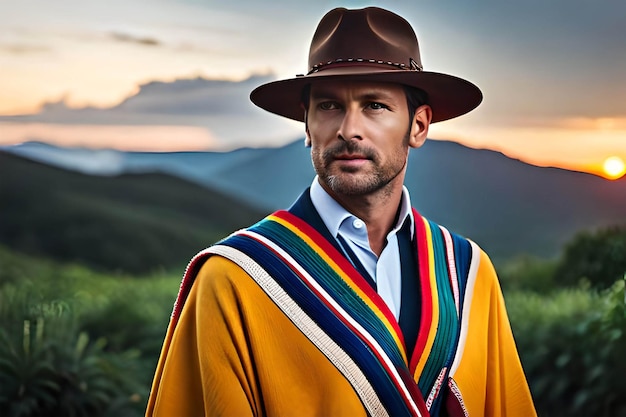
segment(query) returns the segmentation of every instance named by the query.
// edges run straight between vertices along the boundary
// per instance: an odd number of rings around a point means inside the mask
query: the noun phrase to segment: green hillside
[[[129,174],[112,177],[90,176],[51,167],[0,151],[0,242],[16,251],[53,258],[64,261],[76,261],[101,270],[143,273],[159,269],[182,268],[195,253],[234,230],[257,221],[265,214],[225,195],[176,178],[160,174]]]

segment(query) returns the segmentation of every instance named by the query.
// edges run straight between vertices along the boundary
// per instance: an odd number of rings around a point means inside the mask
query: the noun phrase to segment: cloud
[[[113,32],[109,35],[116,41],[137,44],[145,46],[160,46],[163,44],[158,40],[151,37],[143,37],[131,35],[127,33]]]
[[[137,93],[115,106],[107,108],[86,107],[82,108],[70,108],[64,100],[44,104],[36,115],[0,116],[0,122],[11,123],[14,131],[28,132],[27,125],[38,125],[37,134],[13,133],[22,140],[29,138],[46,141],[48,137],[55,142],[59,141],[63,134],[73,137],[91,138],[101,146],[107,136],[118,147],[123,147],[120,143],[132,143],[134,136],[143,149],[149,145],[148,136],[154,132],[170,130],[167,136],[183,143],[191,136],[200,138],[193,143],[204,143],[204,149],[210,146],[221,149],[257,144],[262,146],[284,143],[303,135],[303,125],[273,115],[255,107],[249,100],[249,92],[257,86],[273,79],[271,75],[255,75],[241,81],[233,81],[202,78],[179,79],[171,82],[155,81],[141,85]],[[87,133],[91,130],[100,129],[99,133]],[[191,128],[186,131],[182,127]]]
[[[8,44],[0,44],[0,51],[3,52],[15,55],[21,55],[34,54],[47,53],[51,51],[51,48],[45,45],[28,43],[12,43]]]
[[[200,77],[191,79],[180,79],[170,83],[156,81],[145,84],[140,87],[140,91],[117,106],[116,110],[128,113],[142,113],[180,115],[246,115],[257,110],[250,102],[248,96],[251,90],[260,84],[271,81],[271,76],[252,76],[242,81],[235,81],[208,79]]]
[[[201,77],[172,80],[172,82],[154,81],[139,86],[138,92],[115,106],[107,108],[84,107],[80,108],[70,108],[63,99],[56,102],[44,103],[37,114],[17,116],[0,116],[0,120],[13,121],[46,122],[77,124],[90,124],[94,122],[112,124],[123,122],[125,124],[154,124],[152,119],[165,120],[174,124],[197,124],[193,121],[203,117],[216,116],[248,116],[260,111],[248,100],[249,93],[257,86],[274,79],[270,75],[254,75],[242,81],[211,79]]]

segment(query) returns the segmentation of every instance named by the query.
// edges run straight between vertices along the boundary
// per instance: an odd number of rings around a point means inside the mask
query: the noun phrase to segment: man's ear
[[[422,146],[427,138],[429,128],[432,118],[432,108],[428,105],[422,105],[416,109],[411,125],[411,129],[409,139],[409,147],[417,148]]]
[[[306,134],[304,142],[305,147],[311,147],[311,140],[310,135],[308,129],[307,128],[305,134]]]

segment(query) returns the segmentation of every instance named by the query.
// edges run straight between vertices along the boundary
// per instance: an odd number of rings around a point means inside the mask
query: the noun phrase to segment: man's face
[[[416,146],[410,140],[411,127],[405,93],[402,86],[395,84],[377,83],[324,81],[312,85],[308,113],[308,134],[312,147],[311,152],[313,165],[325,188],[336,195],[356,196],[370,194],[380,190],[391,184],[403,183],[409,145]]]

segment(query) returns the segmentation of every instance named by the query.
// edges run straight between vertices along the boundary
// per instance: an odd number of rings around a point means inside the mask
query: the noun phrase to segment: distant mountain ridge
[[[69,262],[79,262],[98,269],[140,274],[158,270],[175,268],[179,272],[194,254],[239,228],[261,219],[266,213],[242,201],[182,179],[161,173],[125,174],[110,176],[92,176],[51,166],[0,151],[0,245],[5,245],[13,250]]]
[[[426,217],[476,241],[497,260],[523,253],[545,257],[555,256],[564,243],[581,230],[626,223],[626,178],[610,181],[588,174],[558,169],[532,166],[493,151],[472,149],[456,143],[430,140],[422,148],[411,151],[406,181],[415,207]],[[309,153],[300,140],[278,148],[245,148],[228,152],[135,153],[97,151],[55,148],[40,144],[27,144],[7,150],[19,155],[91,174],[109,175],[132,172],[161,172],[182,178],[238,198],[264,211],[287,207],[311,182],[314,176]],[[107,168],[106,159],[114,160]]]

